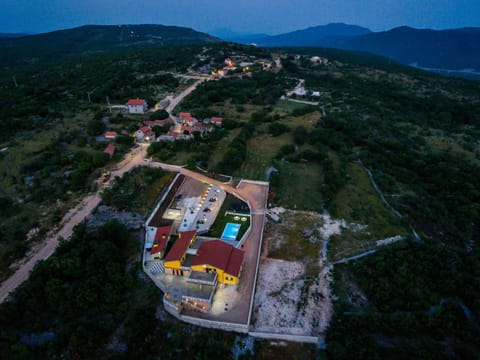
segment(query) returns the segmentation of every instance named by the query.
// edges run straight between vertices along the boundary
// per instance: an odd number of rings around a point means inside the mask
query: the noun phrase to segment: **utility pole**
[[[109,112],[112,113],[112,110],[109,97],[107,94],[106,98],[106,102],[109,109]]]
[[[99,87],[95,87],[94,89],[89,92],[87,92],[87,96],[88,96],[89,103],[91,103],[91,99],[90,95]]]

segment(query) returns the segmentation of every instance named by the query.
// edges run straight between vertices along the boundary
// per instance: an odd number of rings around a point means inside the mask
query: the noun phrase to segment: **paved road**
[[[170,104],[167,106],[166,111],[170,113],[171,113],[178,104],[180,102],[188,95],[193,91],[194,91],[199,84],[204,81],[208,79],[209,78],[201,78],[192,85],[186,89],[176,97],[174,98],[171,96],[167,96],[166,99],[170,101]]]

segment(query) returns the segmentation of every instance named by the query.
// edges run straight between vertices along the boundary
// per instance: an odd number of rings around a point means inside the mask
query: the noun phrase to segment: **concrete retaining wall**
[[[262,225],[262,229],[259,242],[260,241],[257,259],[256,269],[255,273],[254,284],[251,299],[251,300],[247,322],[249,326],[251,323],[251,319],[253,308],[255,295],[259,266],[260,257],[262,252],[263,238],[265,222],[265,215],[263,216]],[[268,196],[265,201],[265,203],[264,207],[266,210],[267,206]],[[266,184],[269,185],[269,183]],[[268,187],[267,190],[268,192]],[[250,208],[250,203],[249,206]]]
[[[181,320],[191,324],[200,326],[208,328],[217,329],[227,331],[231,331],[241,333],[248,333],[250,327],[246,324],[239,324],[226,322],[222,322],[210,320],[202,319],[183,315],[179,315]]]
[[[216,321],[204,319],[183,315],[178,313],[176,307],[168,301],[164,299],[163,301],[165,310],[170,314],[175,317],[179,320],[195,325],[207,328],[209,328],[235,332],[247,334],[249,330],[249,326],[246,324],[239,324],[235,323],[223,322]]]
[[[253,337],[267,339],[278,340],[282,340],[294,342],[296,342],[318,344],[319,340],[317,337],[311,336],[294,335],[286,334],[271,333],[261,332],[249,332],[249,335]]]

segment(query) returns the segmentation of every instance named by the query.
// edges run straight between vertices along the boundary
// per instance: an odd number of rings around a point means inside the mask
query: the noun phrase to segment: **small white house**
[[[299,87],[294,90],[294,93],[299,96],[305,96],[307,94],[307,90],[303,87]]]
[[[148,109],[148,105],[146,101],[143,99],[130,99],[127,103],[128,112],[131,114],[144,114],[147,109]]]

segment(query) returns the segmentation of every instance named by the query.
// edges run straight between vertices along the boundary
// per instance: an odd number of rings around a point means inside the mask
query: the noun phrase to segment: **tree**
[[[87,134],[90,136],[96,136],[102,134],[104,130],[104,124],[101,119],[99,120],[95,118],[94,118],[87,122]]]
[[[150,117],[151,120],[161,120],[165,119],[169,117],[169,113],[166,110],[162,109],[157,111],[156,111],[151,114]]]
[[[308,132],[306,128],[303,126],[299,126],[295,128],[294,133],[294,142],[298,145],[303,145],[305,142],[308,136]]]

